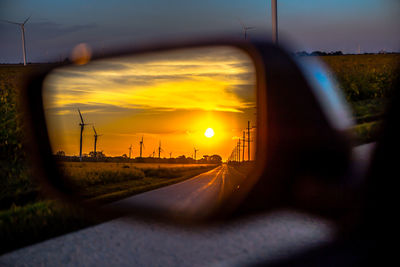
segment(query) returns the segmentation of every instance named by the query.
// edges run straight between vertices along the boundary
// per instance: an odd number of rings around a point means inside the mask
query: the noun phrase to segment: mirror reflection
[[[255,141],[256,107],[255,72],[253,62],[247,54],[240,50],[230,47],[207,47],[186,49],[94,61],[82,66],[73,66],[57,69],[46,78],[43,96],[48,129],[54,154],[64,172],[79,194],[90,201],[98,201],[102,203],[117,203],[114,201],[134,201],[143,205],[156,206],[169,211],[177,211],[192,215],[205,215],[239,188],[252,168],[256,146]]]

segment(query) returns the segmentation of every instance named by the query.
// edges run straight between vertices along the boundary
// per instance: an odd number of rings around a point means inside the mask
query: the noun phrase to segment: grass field
[[[93,200],[104,203],[117,200],[132,195],[179,182],[215,168],[218,165],[212,164],[168,164],[146,163],[120,163],[98,162],[65,162],[61,163],[62,169],[80,195],[89,200]]]
[[[86,211],[53,200],[41,193],[40,186],[32,178],[22,142],[24,138],[19,110],[18,95],[22,75],[36,69],[38,65],[29,65],[25,68],[21,65],[0,65],[0,241],[0,254],[10,250],[85,227],[100,222],[102,219],[86,216]],[[361,55],[327,56],[321,58],[332,70],[349,103],[353,109],[353,114],[359,124],[351,130],[356,137],[355,144],[361,144],[376,140],[379,132],[380,121],[385,112],[385,107],[395,89],[393,85],[399,74],[395,71],[400,61],[400,55]],[[204,169],[191,169],[179,170],[179,166],[173,166],[169,171],[165,165],[148,167],[120,163],[108,170],[111,176],[95,173],[89,162],[81,171],[78,164],[65,167],[70,171],[76,182],[77,187],[85,198],[103,202],[107,202],[179,181],[195,175]],[[79,172],[90,172],[90,179],[83,179]],[[116,176],[113,170],[119,172]]]

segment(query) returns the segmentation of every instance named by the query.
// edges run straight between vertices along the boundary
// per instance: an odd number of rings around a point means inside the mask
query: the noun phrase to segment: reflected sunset
[[[51,140],[54,152],[64,151],[66,155],[79,156],[80,121],[78,107],[86,124],[82,136],[82,154],[88,154],[93,151],[94,141],[93,125],[99,135],[97,141],[97,151],[101,151],[107,156],[119,156],[131,154],[131,158],[140,157],[140,143],[143,137],[142,157],[157,157],[160,149],[160,158],[166,158],[182,156],[200,159],[205,155],[220,155],[223,161],[227,161],[237,142],[243,135],[243,131],[249,131],[253,135],[254,129],[247,129],[249,120],[254,126],[256,116],[255,75],[253,63],[245,53],[237,49],[229,47],[205,48],[189,49],[150,54],[126,58],[118,58],[95,61],[86,65],[62,68],[53,72],[45,81],[44,102]]]

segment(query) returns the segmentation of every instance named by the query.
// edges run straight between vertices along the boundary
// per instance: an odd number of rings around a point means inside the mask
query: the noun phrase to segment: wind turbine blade
[[[81,120],[82,124],[84,124],[83,118],[81,114],[79,107],[78,110]]]
[[[31,18],[31,14],[22,24],[23,25]]]
[[[243,22],[238,18],[238,20],[241,25],[244,30],[245,28],[245,26]]]
[[[97,137],[97,133],[94,126],[92,126],[95,134]]]
[[[0,21],[7,23],[19,25],[20,27],[21,23],[14,22],[6,20],[0,19]]]

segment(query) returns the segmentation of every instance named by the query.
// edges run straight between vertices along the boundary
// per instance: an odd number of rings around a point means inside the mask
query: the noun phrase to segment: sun
[[[214,130],[211,128],[207,128],[204,134],[207,138],[210,138],[214,136]]]

